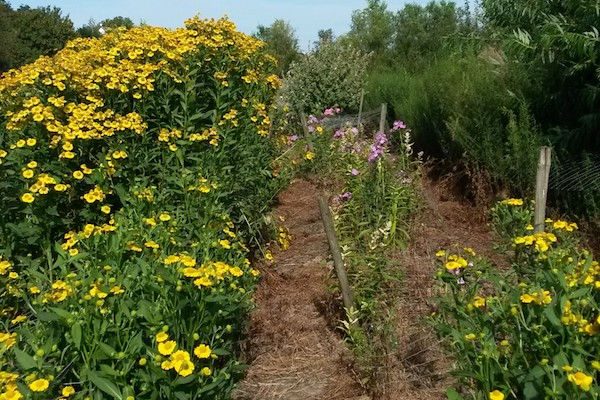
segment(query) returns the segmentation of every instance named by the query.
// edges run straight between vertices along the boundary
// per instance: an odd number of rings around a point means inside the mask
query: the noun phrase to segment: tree
[[[257,28],[257,32],[254,36],[267,43],[266,51],[276,57],[278,61],[278,73],[283,76],[288,70],[292,62],[298,59],[300,54],[298,42],[294,28],[287,22],[277,18],[270,27],[259,25]]]
[[[75,36],[72,22],[68,16],[63,16],[61,10],[56,7],[49,7],[31,8],[27,6],[22,6],[14,11],[6,1],[0,0],[0,71],[4,71],[33,61],[41,55],[51,55],[63,48],[67,41]]]
[[[93,37],[97,38],[102,35],[101,28],[106,30],[111,29],[122,27],[129,29],[135,25],[131,19],[127,17],[118,16],[113,18],[104,20],[98,23],[97,23],[92,19],[85,25],[84,25],[77,30],[77,34],[82,37]]]
[[[17,33],[12,24],[11,19],[13,11],[9,4],[2,0],[0,0],[0,72],[10,69],[15,63],[15,54],[16,50],[15,48],[17,41]]]
[[[333,31],[330,27],[329,29],[322,29],[318,31],[318,36],[319,40],[315,43],[317,47],[323,45],[334,42],[334,36]]]
[[[393,24],[394,14],[388,10],[385,1],[379,0],[368,0],[367,8],[360,10],[353,11],[351,28],[348,37],[355,45],[363,51],[369,53],[374,53],[376,57],[381,57],[387,52],[393,40],[394,28]]]
[[[448,41],[448,37],[458,32],[460,28],[459,12],[454,3],[443,1],[437,3],[433,1],[424,7],[414,4],[408,4],[395,15],[395,38],[393,46],[395,54],[399,57],[413,58],[418,57],[426,57],[441,50]]]

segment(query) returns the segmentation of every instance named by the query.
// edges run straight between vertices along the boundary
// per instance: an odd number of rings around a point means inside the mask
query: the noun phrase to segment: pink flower
[[[350,170],[351,174],[351,175],[356,176],[360,174],[360,171],[354,168],[352,168],[351,172]]]
[[[396,131],[400,129],[406,129],[406,126],[404,122],[399,120],[395,121],[394,122],[391,131]]]

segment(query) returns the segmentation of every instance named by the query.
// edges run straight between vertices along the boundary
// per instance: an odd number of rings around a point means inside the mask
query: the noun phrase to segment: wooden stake
[[[380,123],[379,130],[380,132],[385,133],[385,129],[387,116],[387,104],[382,102],[381,107]]]
[[[308,130],[308,126],[307,119],[305,113],[301,110],[299,114],[304,133],[304,136],[307,142],[309,150],[313,151],[314,148],[312,140],[310,136],[310,132]]]
[[[545,228],[545,214],[548,189],[549,177],[551,162],[551,148],[546,146],[540,148],[540,152],[536,178],[535,211],[534,229],[536,233],[543,232]]]
[[[360,103],[358,117],[357,123],[357,127],[360,128],[362,120],[362,116],[364,100],[364,97],[365,93],[363,88],[361,91]]]
[[[348,280],[341,253],[341,250],[336,235],[332,216],[327,201],[320,195],[318,200],[324,227],[328,240],[330,249],[332,254],[335,268],[338,279],[340,283],[344,305],[347,310],[352,309],[354,304],[352,290],[349,285]]]

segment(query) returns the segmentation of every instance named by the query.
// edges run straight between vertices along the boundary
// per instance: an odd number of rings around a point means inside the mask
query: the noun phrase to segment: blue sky
[[[97,21],[120,15],[128,17],[137,23],[142,20],[148,24],[173,28],[182,25],[184,20],[198,13],[205,17],[219,17],[226,14],[235,22],[240,30],[249,33],[254,32],[259,24],[268,25],[276,19],[281,18],[290,21],[295,28],[302,48],[306,49],[316,38],[319,29],[332,28],[337,35],[348,31],[352,10],[364,8],[366,0],[331,0],[327,1],[317,0],[54,0],[8,0],[13,7],[25,4],[33,7],[49,5],[60,7],[73,21],[77,28],[93,18]],[[428,0],[387,0],[390,10],[400,9],[405,3],[417,3],[424,4]]]

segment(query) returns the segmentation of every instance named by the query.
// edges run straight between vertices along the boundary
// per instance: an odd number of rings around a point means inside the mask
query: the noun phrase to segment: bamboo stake
[[[336,272],[341,288],[344,305],[347,310],[352,309],[354,303],[352,290],[349,284],[341,253],[341,250],[336,235],[332,216],[327,201],[320,195],[318,200],[324,227],[328,240],[333,259]]]

